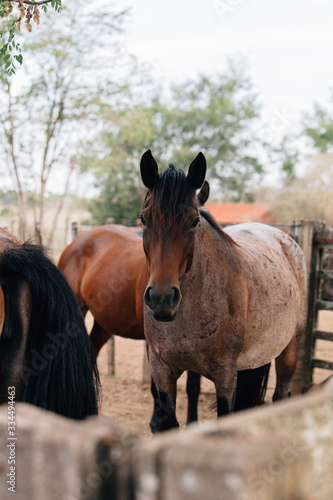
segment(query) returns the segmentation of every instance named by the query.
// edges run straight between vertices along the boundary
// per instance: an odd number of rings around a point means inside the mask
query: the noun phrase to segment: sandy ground
[[[102,392],[100,413],[135,426],[143,437],[149,439],[151,435],[149,424],[152,412],[153,402],[149,386],[142,384],[144,342],[115,337],[115,376],[108,375],[108,352],[106,344],[100,353],[98,360],[102,383]],[[199,401],[199,420],[216,420],[215,412],[210,409],[211,405],[215,403],[215,394],[214,387],[211,381],[203,379],[201,385],[201,393]],[[187,408],[187,398],[185,390],[186,382],[186,373],[178,380],[177,405],[177,416],[181,427],[185,427]],[[316,354],[318,358],[333,362],[333,342],[318,341]],[[333,332],[333,312],[321,311],[320,313],[318,329],[325,331]],[[270,402],[274,390],[275,378],[274,369],[272,369],[269,381],[266,400]],[[314,376],[315,383],[325,380],[331,373],[330,371],[316,369]],[[87,318],[88,330],[91,325],[91,317]]]

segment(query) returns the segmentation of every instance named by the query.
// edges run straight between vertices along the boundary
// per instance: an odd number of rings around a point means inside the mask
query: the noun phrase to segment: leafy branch
[[[26,28],[30,33],[32,30],[32,22],[39,26],[40,18],[40,7],[46,14],[48,3],[58,14],[62,9],[62,0],[42,0],[38,1],[28,0],[0,0],[0,19],[7,19],[0,27],[0,67],[4,64],[4,72],[9,76],[15,74],[16,69],[15,62],[22,64],[23,60],[21,52],[20,44],[15,41],[15,36],[21,28],[21,22],[24,22]]]

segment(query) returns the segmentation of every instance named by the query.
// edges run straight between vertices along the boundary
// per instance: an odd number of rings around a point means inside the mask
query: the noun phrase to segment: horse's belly
[[[243,349],[237,360],[237,370],[253,369],[268,363],[280,355],[290,342],[295,334],[297,326],[297,317],[294,310],[291,314],[287,310],[285,315],[281,315],[279,321],[273,322],[265,327],[262,331],[256,331],[256,337],[261,340],[256,341],[253,339],[246,339]]]

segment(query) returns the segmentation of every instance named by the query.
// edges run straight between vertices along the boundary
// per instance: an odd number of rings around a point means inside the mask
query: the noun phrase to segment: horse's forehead
[[[157,222],[167,221],[168,227],[172,223],[175,225],[180,225],[187,222],[198,210],[198,205],[194,196],[180,197],[167,197],[161,198],[152,193],[151,197],[148,197],[143,208],[144,213],[148,214]]]

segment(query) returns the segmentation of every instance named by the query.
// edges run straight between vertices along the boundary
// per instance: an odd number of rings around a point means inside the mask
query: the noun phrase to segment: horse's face
[[[143,244],[148,266],[149,280],[144,296],[145,302],[155,319],[161,321],[171,321],[176,318],[181,299],[180,284],[183,277],[190,268],[192,263],[194,248],[195,234],[199,221],[199,212],[195,192],[203,183],[206,170],[206,162],[204,156],[200,153],[190,166],[187,178],[182,171],[171,166],[159,175],[157,164],[149,150],[143,156],[141,162],[141,174],[143,182],[149,191],[148,191],[140,217],[143,225]]]

